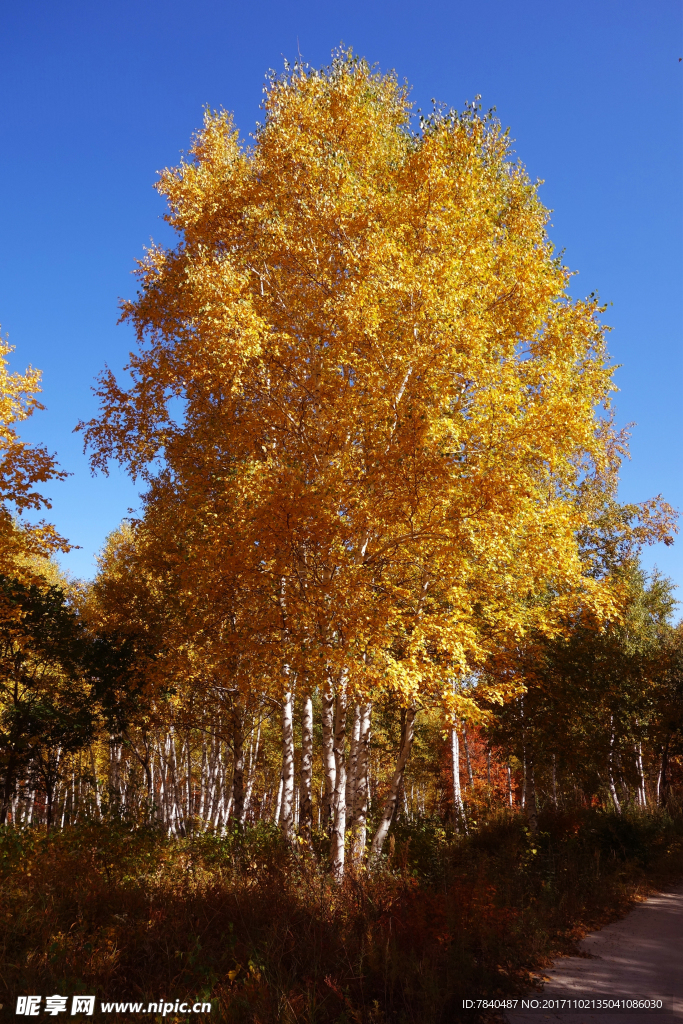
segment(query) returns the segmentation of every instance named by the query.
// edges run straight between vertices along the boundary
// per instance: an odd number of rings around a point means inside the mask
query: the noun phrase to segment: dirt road
[[[559,996],[567,998],[634,997],[658,997],[666,1000],[668,1012],[577,1011],[563,1012],[516,1010],[507,1014],[510,1024],[646,1024],[664,1024],[683,1021],[683,887],[654,896],[640,904],[623,919],[587,936],[580,944],[583,956],[562,958],[555,962],[541,993],[530,993],[530,997],[541,1000]]]

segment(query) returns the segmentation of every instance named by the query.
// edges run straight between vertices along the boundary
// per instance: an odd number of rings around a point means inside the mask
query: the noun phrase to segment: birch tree
[[[330,678],[344,680],[345,703],[391,692],[413,714],[421,699],[439,700],[449,716],[473,711],[471,695],[454,694],[446,679],[482,664],[530,633],[553,636],[582,608],[601,620],[615,611],[615,594],[610,576],[596,574],[587,538],[595,531],[597,496],[612,492],[624,443],[610,420],[612,378],[597,301],[569,297],[569,271],[554,254],[546,231],[548,213],[495,118],[471,107],[463,113],[438,110],[414,126],[406,86],[342,52],[321,72],[302,66],[269,81],[254,145],[245,149],[228,113],[208,113],[185,162],[163,172],[157,186],[169,205],[168,221],[179,237],[175,249],[152,247],[139,267],[140,294],[122,308],[138,339],[122,383],[106,370],[99,383],[100,414],[83,428],[96,470],[115,459],[147,484],[144,528],[179,555],[173,566],[184,618],[241,680],[267,662],[284,698],[283,669],[326,690]],[[331,763],[329,706],[324,708],[327,814],[331,813],[335,872],[342,872],[346,769],[339,742],[340,686]],[[517,690],[504,673],[483,677],[477,700],[505,701]],[[642,529],[654,536],[667,536],[669,512],[655,502],[642,511]],[[406,739],[396,767],[409,756]]]

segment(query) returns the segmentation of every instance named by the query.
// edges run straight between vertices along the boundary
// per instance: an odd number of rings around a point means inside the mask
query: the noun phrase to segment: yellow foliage
[[[581,605],[599,617],[615,612],[611,580],[598,572],[578,539],[592,529],[603,495],[612,493],[624,442],[612,427],[608,404],[614,387],[596,300],[572,301],[567,292],[568,271],[554,255],[546,231],[548,214],[496,121],[476,114],[437,113],[412,131],[406,88],[344,53],[324,72],[302,69],[269,84],[264,121],[250,150],[241,145],[229,114],[208,112],[186,163],[164,172],[158,185],[181,241],[174,250],[151,249],[140,268],[141,293],[123,308],[140,342],[129,363],[132,385],[125,391],[108,371],[100,381],[101,417],[87,425],[86,438],[98,468],[114,457],[149,481],[144,520],[137,527],[138,555],[182,608],[178,631],[234,673],[266,673],[282,690],[287,669],[312,682],[343,669],[357,693],[394,689],[403,701],[439,698],[449,711],[467,711],[467,700],[452,680],[534,629],[552,633]],[[668,511],[656,505],[640,523],[642,539],[660,537],[668,530]],[[508,693],[502,684],[483,696],[501,701]]]
[[[30,526],[16,518],[29,509],[50,508],[50,501],[36,490],[36,486],[52,479],[64,479],[67,474],[57,469],[54,459],[43,446],[33,446],[20,439],[13,425],[30,417],[36,409],[40,410],[44,408],[35,396],[40,390],[41,372],[29,367],[25,374],[9,373],[7,357],[14,349],[0,338],[0,572],[30,578],[46,574],[41,561],[57,550],[68,551],[70,546],[56,532],[52,526],[44,522]]]

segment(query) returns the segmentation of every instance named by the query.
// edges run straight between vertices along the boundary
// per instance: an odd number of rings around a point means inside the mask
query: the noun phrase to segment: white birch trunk
[[[283,785],[282,773],[279,778],[279,784],[274,815],[273,821],[275,825],[279,824],[282,803]]]
[[[345,749],[347,705],[346,680],[341,677],[337,689],[334,728],[334,741],[335,781],[333,819],[331,838],[331,860],[333,877],[338,881],[343,880],[345,861],[346,799],[346,754]]]
[[[300,777],[300,807],[299,822],[300,830],[306,839],[310,841],[312,830],[312,788],[313,732],[313,708],[311,696],[307,696],[303,701],[301,728],[302,734],[301,764]]]
[[[291,838],[294,824],[294,748],[293,725],[293,695],[290,689],[284,696],[282,707],[282,797],[280,821],[280,826],[286,838]]]
[[[332,824],[334,797],[336,782],[336,764],[334,754],[334,691],[331,678],[328,678],[326,686],[322,696],[322,726],[323,748],[323,765],[325,788],[322,805],[322,824],[329,832]]]
[[[259,751],[262,720],[259,712],[256,735],[253,750],[253,758],[252,755],[252,747],[250,743],[250,751],[247,789],[244,804],[244,818],[246,819],[250,811],[255,777]]]
[[[354,866],[357,870],[362,864],[364,857],[367,837],[368,791],[368,783],[371,731],[371,716],[372,706],[370,702],[361,707],[357,750],[356,773],[356,780],[353,810],[353,828],[352,857]]]
[[[346,781],[345,803],[347,810],[347,816],[346,829],[352,828],[354,821],[355,791],[357,780],[358,751],[361,719],[361,705],[356,703],[354,707],[353,725],[351,731],[348,766]]]
[[[615,735],[612,727],[610,738],[610,742],[608,764],[608,781],[610,794],[617,814],[621,815],[621,805],[618,797],[614,779],[614,757]]]
[[[645,779],[642,752],[642,744],[639,742],[635,749],[637,770],[638,774],[639,792],[638,802],[643,809],[647,808],[647,800]]]
[[[460,745],[457,729],[454,725],[450,730],[452,769],[452,774],[454,798],[454,810],[456,826],[456,830],[459,830],[461,821],[464,821],[464,807],[462,797],[460,774]]]

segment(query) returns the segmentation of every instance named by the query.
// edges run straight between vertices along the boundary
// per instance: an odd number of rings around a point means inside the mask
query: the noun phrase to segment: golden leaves
[[[593,573],[577,538],[592,527],[594,512],[586,491],[610,492],[620,445],[605,415],[613,385],[595,302],[573,302],[565,292],[569,273],[554,257],[545,230],[548,214],[493,119],[437,114],[412,135],[405,88],[346,55],[324,73],[301,69],[272,82],[265,99],[266,119],[251,150],[242,148],[228,114],[207,114],[187,162],[162,174],[158,188],[167,198],[180,241],[174,251],[151,250],[140,270],[141,293],[123,309],[136,328],[140,348],[131,358],[132,387],[124,391],[111,376],[101,379],[102,415],[85,430],[96,465],[113,456],[151,481],[136,542],[183,598],[184,625],[229,672],[262,672],[281,682],[283,664],[311,679],[333,664],[348,669],[350,687],[387,686],[404,694],[441,693],[443,675],[477,664],[532,629],[550,630],[580,601],[599,611],[610,604],[609,581]],[[155,477],[150,467],[158,457],[166,467]],[[644,523],[642,539],[655,535]]]

